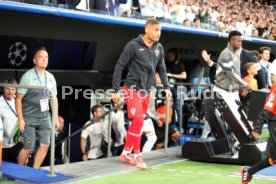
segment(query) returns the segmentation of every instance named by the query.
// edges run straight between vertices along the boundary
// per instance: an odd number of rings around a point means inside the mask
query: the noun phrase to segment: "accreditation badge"
[[[49,100],[47,99],[42,99],[41,98],[40,103],[41,112],[44,112],[49,110]]]

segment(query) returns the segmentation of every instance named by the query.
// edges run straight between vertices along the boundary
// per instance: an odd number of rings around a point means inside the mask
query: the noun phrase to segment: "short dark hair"
[[[17,84],[17,82],[14,78],[10,78],[6,80],[3,82],[6,84]]]
[[[101,108],[103,107],[100,105],[95,105],[91,108],[91,112],[94,117],[94,113],[98,110],[96,109]]]
[[[183,25],[184,23],[189,21],[190,20],[186,19],[183,21]]]
[[[169,48],[167,51],[167,55],[169,53],[173,53],[176,57],[176,61],[179,61],[180,57],[180,55],[177,48],[173,47],[174,48]]]
[[[47,51],[46,47],[40,47],[36,49],[35,49],[33,53],[33,57],[34,59],[37,53],[38,52],[42,50],[47,52]]]
[[[262,53],[266,50],[271,51],[271,48],[267,47],[261,47],[259,50],[259,54],[264,54]]]
[[[193,22],[196,22],[197,20],[201,21],[200,20],[199,18],[195,18],[194,17]]]
[[[241,32],[234,30],[235,31],[231,31],[228,36],[228,41],[230,41],[232,37],[237,36],[242,36]]]
[[[153,25],[160,24],[158,21],[158,20],[151,18],[147,20],[145,24],[145,27],[149,25]]]
[[[18,84],[16,80],[14,78],[10,78],[6,80],[5,79],[4,84]],[[4,95],[4,87],[0,88],[0,93],[3,93]]]

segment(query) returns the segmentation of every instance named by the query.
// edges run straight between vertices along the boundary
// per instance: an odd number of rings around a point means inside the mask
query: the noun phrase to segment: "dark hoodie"
[[[142,38],[143,35],[139,35],[136,39],[134,39],[127,44],[124,49],[118,60],[114,70],[112,85],[116,93],[120,89],[121,77],[123,69],[128,65],[128,72],[126,80],[125,85],[136,90],[145,90],[149,91],[151,87],[156,85],[155,80],[155,72],[159,73],[162,82],[164,86],[164,88],[169,89],[166,69],[164,59],[164,51],[162,46],[159,42],[154,42],[151,49],[147,47]]]

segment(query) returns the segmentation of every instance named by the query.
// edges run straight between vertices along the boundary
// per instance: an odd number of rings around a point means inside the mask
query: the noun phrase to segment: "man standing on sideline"
[[[270,76],[269,75],[269,69],[271,65],[271,63],[269,61],[270,57],[270,53],[271,49],[268,47],[261,47],[259,50],[259,52],[261,59],[258,64],[259,64],[260,68],[263,72],[263,73],[265,80],[265,88],[268,89],[269,89]]]
[[[99,120],[94,122],[94,123],[83,130],[82,130],[81,134],[80,147],[83,161],[96,159],[105,157],[104,156],[104,154],[101,148],[104,137],[103,126],[104,128],[104,121],[105,120],[101,119]],[[102,106],[100,105],[95,105],[91,108],[91,112],[93,116],[94,121],[95,120],[101,116],[103,112]],[[90,142],[90,147],[88,151],[88,155],[86,152],[86,145],[88,136],[89,136]],[[91,121],[87,121],[84,126],[88,125],[87,124],[91,123]]]
[[[49,110],[49,101],[54,100],[49,98],[49,91],[53,96],[57,96],[57,88],[55,79],[53,75],[46,70],[48,63],[48,54],[45,47],[41,47],[36,50],[33,57],[34,67],[26,72],[22,77],[20,81],[20,85],[27,85],[42,86],[47,87],[50,91],[44,90],[34,90],[22,88],[19,88],[16,97],[16,110],[18,117],[18,123],[20,130],[23,135],[23,148],[19,154],[18,163],[21,165],[26,165],[30,154],[34,150],[36,141],[36,136],[38,136],[39,146],[35,155],[33,168],[40,168],[42,163],[45,158],[50,142],[51,129],[52,127],[51,118]],[[58,106],[56,100],[56,112],[51,112],[56,114],[55,127],[58,131],[59,125],[57,118],[58,117],[57,112]],[[53,110],[53,107],[50,108]]]
[[[3,149],[2,152],[2,160],[3,160],[8,162],[17,163],[17,159],[20,149],[21,151],[22,146],[20,138],[20,134],[17,122],[17,116],[15,108],[15,98],[16,88],[14,87],[9,87],[9,86],[3,88],[3,94],[0,98],[0,138]],[[4,82],[6,84],[17,84],[16,80],[14,79],[9,79]]]
[[[162,45],[158,43],[161,33],[161,27],[158,21],[153,19],[148,19],[145,25],[145,35],[140,35],[135,39],[129,42],[125,47],[115,67],[112,84],[114,92],[111,98],[116,102],[119,98],[118,90],[120,89],[122,71],[127,65],[129,70],[124,86],[124,97],[127,105],[128,115],[132,122],[132,123],[128,130],[124,149],[120,157],[120,161],[135,165],[140,169],[145,169],[148,167],[143,160],[140,152],[141,134],[142,134],[141,130],[143,125],[144,117],[148,109],[149,97],[149,90],[156,85],[155,80],[155,72],[159,73],[161,79],[165,89],[168,100],[171,98],[171,94],[168,83],[167,74],[164,61],[164,51]],[[130,156],[133,147],[134,158]]]
[[[242,37],[241,39],[242,34],[238,31],[233,31],[229,33],[228,40],[228,44],[226,48],[222,51],[219,57],[216,72],[216,77],[214,91],[221,95],[244,130],[248,134],[249,134],[245,126],[241,121],[241,116],[238,111],[238,106],[236,101],[240,101],[239,94],[240,91],[242,96],[246,96],[250,88],[247,83],[243,81],[241,77],[240,60],[240,55],[242,43]]]

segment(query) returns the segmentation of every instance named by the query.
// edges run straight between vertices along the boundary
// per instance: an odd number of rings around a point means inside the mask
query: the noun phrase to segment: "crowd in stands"
[[[78,1],[70,0],[25,0],[26,3],[43,4],[48,6],[52,6],[56,5],[62,8],[70,8],[80,10],[119,16],[141,19],[145,19],[154,17],[162,22],[176,24],[197,29],[205,29],[224,33],[228,33],[233,30],[238,30],[245,36],[274,40],[276,39],[276,25],[275,21],[276,16],[275,5],[275,1],[255,0],[184,0],[82,0]]]

